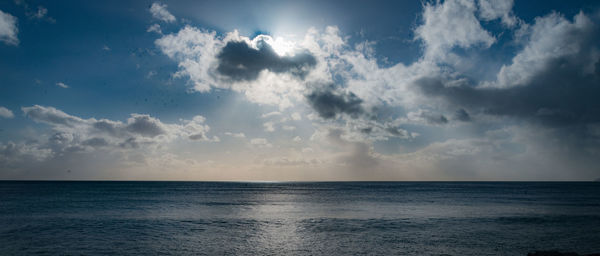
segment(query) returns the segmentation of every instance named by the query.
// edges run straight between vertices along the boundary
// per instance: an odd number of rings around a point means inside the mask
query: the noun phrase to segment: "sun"
[[[293,41],[287,40],[282,37],[277,37],[273,38],[272,36],[266,35],[261,35],[256,37],[253,41],[260,40],[262,40],[271,46],[275,52],[276,53],[280,56],[293,56],[295,53],[296,48],[296,44]]]
[[[295,43],[291,41],[288,41],[281,37],[277,37],[271,42],[273,43],[269,43],[273,48],[276,53],[281,56],[288,55],[293,55],[295,51]]]

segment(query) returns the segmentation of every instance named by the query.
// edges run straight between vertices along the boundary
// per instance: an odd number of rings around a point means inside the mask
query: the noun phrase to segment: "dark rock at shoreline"
[[[532,252],[528,253],[528,256],[600,256],[600,254],[596,253],[592,254],[579,254],[572,252],[567,252],[549,251],[534,251],[536,252]]]

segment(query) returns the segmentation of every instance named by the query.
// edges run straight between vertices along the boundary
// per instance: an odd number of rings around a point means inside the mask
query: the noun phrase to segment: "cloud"
[[[161,28],[159,24],[154,24],[147,28],[149,29],[145,30],[148,32],[154,32],[158,34],[162,34],[162,32]]]
[[[306,97],[309,103],[317,112],[322,118],[328,119],[332,119],[341,114],[346,114],[356,119],[360,114],[365,113],[361,105],[363,101],[351,92],[335,92],[331,89],[327,89],[316,90],[307,95]]]
[[[0,41],[1,41],[9,45],[19,45],[19,40],[17,37],[18,32],[17,23],[17,18],[8,13],[6,13],[0,10]]]
[[[34,138],[29,140],[25,143],[0,143],[0,167],[3,171],[0,175],[4,177],[28,177],[27,173],[35,172],[38,178],[51,177],[74,178],[62,176],[65,169],[78,168],[78,178],[102,177],[108,175],[119,177],[138,167],[146,170],[144,176],[148,175],[148,170],[164,169],[173,171],[179,168],[188,168],[197,164],[193,159],[182,160],[177,156],[177,167],[173,166],[172,152],[187,144],[203,141],[219,142],[218,137],[209,138],[207,134],[211,128],[205,122],[205,118],[197,115],[190,120],[181,119],[176,123],[165,123],[156,118],[143,114],[132,114],[125,122],[106,119],[84,118],[71,115],[52,107],[34,106],[21,108],[26,116],[35,122],[47,124],[50,128],[36,134]]]
[[[226,132],[223,134],[236,138],[244,138],[246,137],[244,133],[241,132],[239,133]]]
[[[250,145],[255,146],[253,147],[264,148],[270,148],[274,146],[265,138],[254,138],[250,140]]]
[[[484,83],[480,86],[475,85],[469,79],[446,79],[441,77],[425,78],[416,81],[416,85],[425,95],[439,97],[457,107],[463,107],[471,111],[490,115],[515,117],[549,126],[583,125],[600,122],[600,103],[594,96],[600,94],[600,64],[600,51],[596,43],[600,34],[596,26],[582,13],[576,15],[572,23],[554,13],[547,16],[536,19],[536,23],[532,26],[528,41],[521,52],[514,57],[511,65],[502,67],[494,84]]]
[[[427,1],[414,30],[414,43],[424,51],[413,63],[390,63],[379,57],[380,42],[368,41],[359,42],[333,26],[322,29],[313,28],[288,40],[268,35],[246,37],[235,31],[223,33],[185,25],[175,33],[162,34],[161,24],[151,24],[147,31],[157,33],[156,47],[179,67],[172,77],[188,83],[189,91],[208,92],[214,89],[232,90],[250,102],[258,104],[261,112],[247,118],[265,118],[236,127],[237,132],[218,132],[227,138],[221,143],[199,143],[220,140],[211,131],[203,116],[168,122],[147,114],[133,113],[123,120],[98,119],[71,115],[55,108],[37,105],[21,108],[28,118],[43,125],[35,125],[35,139],[0,143],[0,161],[3,177],[19,163],[31,170],[61,170],[76,163],[91,172],[86,177],[98,177],[94,172],[130,178],[163,177],[169,178],[224,179],[393,179],[432,180],[521,179],[596,178],[600,147],[600,106],[595,98],[600,91],[597,18],[581,13],[571,19],[555,13],[533,19],[529,25],[512,13],[513,1],[479,0]],[[157,19],[168,22],[177,21],[162,4],[154,3]],[[490,60],[489,56],[513,54],[513,59]],[[478,70],[488,70],[489,74],[481,75]],[[252,135],[248,140],[242,130]]]
[[[446,61],[453,47],[469,48],[475,46],[489,47],[497,41],[491,34],[483,28],[475,15],[477,8],[473,0],[448,0],[437,4],[425,3],[422,19],[424,23],[415,29],[416,38],[421,39],[425,43],[426,49],[424,58],[437,61]]]
[[[287,125],[283,125],[281,128],[284,130],[288,131],[292,131],[296,130],[296,127],[294,126]]]
[[[485,88],[476,88],[468,84],[462,84],[458,86],[446,86],[441,80],[432,78],[419,80],[416,84],[426,95],[441,97],[455,106],[462,107],[486,114],[522,118],[526,120],[539,122],[546,125],[557,126],[593,123],[600,121],[599,114],[600,105],[591,95],[596,95],[600,92],[598,88],[591,85],[600,82],[599,78],[570,76],[573,70],[560,70],[563,72],[552,72],[557,70],[552,68],[546,72],[540,74],[533,82],[526,86],[505,89]]]
[[[45,7],[41,6],[38,6],[38,10],[30,16],[37,19],[41,19],[47,16],[48,11]]]
[[[356,174],[364,172],[364,170],[369,170],[375,168],[379,165],[378,156],[374,154],[373,147],[367,143],[361,142],[349,141],[344,137],[345,131],[338,129],[328,129],[323,136],[325,141],[337,147],[344,149],[342,154],[335,156],[335,161],[341,164],[346,168],[352,169],[350,170]]]
[[[453,117],[453,119],[464,122],[468,122],[471,121],[471,118],[467,111],[461,108],[456,111]]]
[[[281,157],[283,158],[272,158],[266,159],[262,162],[267,166],[285,167],[294,166],[301,166],[305,167],[308,166],[313,167],[322,163],[319,159],[315,158],[311,159],[298,158],[292,159],[285,157]]]
[[[166,131],[162,124],[159,120],[148,115],[132,114],[132,116],[127,119],[127,126],[124,128],[135,134],[139,134],[145,137],[150,137],[152,138],[166,133]]]
[[[274,132],[275,130],[275,123],[273,122],[265,122],[263,125],[265,131],[270,132]]]
[[[263,118],[268,118],[276,116],[281,116],[282,114],[282,113],[277,111],[273,111],[273,112],[266,113],[260,116]]]
[[[179,69],[173,76],[177,78],[187,78],[194,91],[207,92],[214,88],[230,89],[244,94],[249,101],[261,104],[275,105],[282,109],[292,106],[293,102],[302,98],[302,94],[305,89],[303,83],[307,80],[316,61],[313,55],[309,54],[307,49],[300,47],[290,47],[293,53],[281,56],[277,54],[269,44],[274,44],[279,41],[266,35],[260,35],[252,39],[242,36],[236,31],[220,36],[215,32],[198,29],[187,25],[177,33],[163,36],[154,42],[165,55],[178,62]]]
[[[204,92],[209,91],[212,86],[220,86],[214,80],[216,58],[215,56],[223,44],[216,36],[216,32],[206,32],[196,28],[186,26],[175,34],[166,35],[156,40],[155,43],[165,55],[179,62],[179,71],[174,75],[177,77],[187,76],[193,84],[193,89],[197,91]]]
[[[62,82],[57,82],[56,85],[62,88],[69,88],[69,86]]]
[[[305,50],[295,51],[293,55],[287,55],[281,56],[277,54],[271,45],[274,41],[270,36],[260,35],[252,39],[238,35],[236,31],[230,33],[224,38],[218,38],[215,32],[202,31],[187,25],[176,34],[167,35],[155,41],[158,47],[168,56],[179,61],[182,69],[177,75],[187,75],[196,85],[195,89],[199,91],[207,91],[211,86],[218,87],[230,87],[222,84],[231,84],[232,82],[256,80],[263,69],[275,73],[288,73],[300,78],[304,77],[310,69],[316,65],[316,58]],[[222,81],[227,79],[232,81]]]
[[[221,74],[233,80],[256,80],[259,74],[263,70],[268,70],[275,73],[279,73],[288,72],[295,76],[304,77],[310,68],[316,64],[316,60],[309,52],[303,52],[297,53],[293,56],[279,56],[267,42],[263,39],[258,39],[256,43],[257,48],[253,48],[244,41],[230,41],[223,47],[217,57],[219,63],[216,70]]]
[[[85,123],[85,120],[81,119],[81,118],[69,115],[55,108],[51,107],[46,107],[35,105],[31,107],[25,107],[21,108],[25,115],[33,120],[37,122],[41,122],[55,126],[66,127],[72,128],[80,124]]]
[[[168,23],[175,22],[176,18],[165,8],[167,8],[167,4],[161,4],[157,2],[154,2],[151,6],[149,10],[152,15],[154,18]]]
[[[494,20],[500,18],[502,22],[505,26],[512,27],[517,24],[518,20],[512,13],[512,8],[514,4],[514,0],[478,0],[479,8],[479,14],[482,19],[486,21]]]
[[[70,115],[55,108],[35,105],[30,107],[23,107],[22,110],[26,116],[36,122],[48,124],[55,133],[49,140],[57,151],[72,150],[85,150],[92,149],[98,146],[109,146],[115,148],[137,148],[144,145],[150,146],[167,143],[180,139],[188,139],[194,141],[217,141],[216,136],[211,139],[207,136],[210,127],[204,124],[205,118],[199,115],[190,120],[181,120],[179,124],[165,124],[158,119],[145,114],[132,114],[125,122],[93,118],[85,119]]]
[[[13,112],[10,110],[2,106],[0,106],[0,117],[5,118],[13,118],[14,116]]]
[[[147,79],[151,79],[153,77],[157,75],[157,72],[153,70],[152,70],[148,72],[146,76]]]
[[[434,112],[422,109],[419,109],[419,110],[407,113],[407,119],[411,122],[423,124],[438,125],[448,124],[448,119],[442,114],[436,113],[432,113]]]
[[[576,14],[572,22],[557,13],[552,13],[543,17],[538,17],[533,25],[527,27],[521,32],[525,42],[525,46],[512,60],[512,64],[503,66],[497,75],[497,81],[485,84],[487,86],[503,88],[517,86],[525,86],[533,82],[532,78],[552,68],[559,68],[556,62],[563,62],[567,68],[578,68],[581,75],[592,74],[598,70],[596,64],[600,57],[600,52],[596,43],[599,35],[598,26],[583,13]]]
[[[29,144],[23,143],[16,143],[12,142],[4,143],[0,142],[0,166],[7,167],[16,167],[20,166],[23,162],[32,161],[41,161],[47,158],[53,154],[50,149],[41,148],[36,145]]]
[[[424,54],[413,63],[382,66],[375,52],[376,42],[359,42],[354,44],[335,27],[328,27],[323,30],[311,28],[291,45],[294,50],[284,54],[271,36],[263,35],[252,38],[242,36],[236,31],[224,34],[186,26],[176,33],[162,36],[156,40],[156,45],[180,67],[174,78],[185,78],[195,91],[206,92],[214,88],[230,89],[244,95],[250,102],[280,107],[272,113],[263,115],[266,134],[273,137],[250,139],[250,146],[268,145],[281,149],[274,139],[295,127],[294,133],[315,132],[310,140],[295,140],[298,151],[268,158],[269,166],[300,164],[311,158],[298,157],[300,148],[312,148],[306,154],[319,154],[319,166],[337,171],[345,168],[356,172],[354,177],[371,177],[358,170],[373,170],[373,177],[399,177],[430,178],[459,178],[502,177],[502,165],[529,173],[531,166],[551,169],[549,173],[558,174],[558,166],[530,163],[526,159],[541,159],[545,156],[571,162],[560,157],[560,152],[545,149],[545,145],[557,148],[566,145],[565,155],[578,155],[588,163],[596,163],[591,156],[595,156],[600,123],[600,107],[593,95],[598,95],[599,73],[596,21],[581,12],[570,21],[557,13],[535,18],[532,24],[527,24],[512,13],[513,1],[477,0],[449,0],[424,3],[422,18],[414,29],[415,41],[423,46]],[[499,69],[501,59],[490,65],[484,50],[495,53],[510,44],[515,49],[514,58]],[[289,125],[282,122],[302,120],[300,113],[294,111],[302,111],[310,125]],[[531,130],[541,130],[534,141],[523,134]],[[511,178],[519,177],[518,171],[503,171]],[[487,164],[497,173],[486,173],[482,170]],[[486,22],[500,21],[504,26],[489,26]],[[490,70],[490,74],[480,75],[478,69]],[[576,175],[582,175],[586,167],[582,164]],[[545,144],[544,138],[557,144]],[[355,163],[361,168],[347,168]],[[500,42],[503,47],[491,47]],[[490,32],[481,25],[493,28]]]
[[[536,129],[532,127],[516,127],[512,126],[486,132],[480,136],[468,138],[454,138],[431,143],[422,148],[412,152],[398,154],[380,154],[369,143],[352,141],[347,140],[347,134],[343,130],[335,129],[326,130],[312,140],[322,142],[329,147],[327,152],[323,152],[323,148],[315,147],[314,154],[321,156],[317,159],[322,163],[333,163],[324,169],[336,176],[341,176],[346,179],[367,180],[533,180],[551,180],[570,179],[585,176],[589,169],[589,156],[583,157],[567,152],[560,153],[556,140],[543,140],[550,134],[540,134],[533,136],[529,133],[536,133]],[[588,163],[580,163],[584,158]],[[552,154],[553,158],[546,158]],[[314,150],[305,152],[309,154]],[[564,171],[569,168],[569,172]]]
[[[26,16],[31,19],[43,20],[44,19],[51,23],[55,23],[56,22],[54,18],[48,16],[48,9],[43,6],[38,6],[37,9],[31,9],[29,5],[26,1],[22,0],[14,0],[15,4],[24,8]]]
[[[406,90],[398,87],[399,81],[407,79],[405,67],[401,65],[388,69],[379,69],[368,45],[362,44],[354,48],[346,47],[344,39],[336,27],[327,27],[323,32],[311,29],[306,34],[303,41],[297,41],[286,54],[276,53],[272,46],[282,42],[267,35],[260,35],[251,39],[240,35],[236,31],[219,36],[213,31],[207,31],[187,26],[176,33],[164,36],[156,40],[156,44],[164,54],[177,61],[180,68],[174,77],[187,77],[196,91],[205,92],[213,88],[231,89],[244,94],[248,100],[255,103],[279,106],[280,111],[298,104],[308,104],[318,115],[327,120],[339,120],[354,119],[345,129],[356,130],[356,137],[372,136],[384,140],[387,136],[407,138],[411,133],[386,120],[376,118],[377,113],[372,111],[380,105],[398,101],[393,95],[409,96]],[[275,132],[275,121],[265,122],[265,131]],[[300,120],[300,114],[291,117]],[[340,78],[335,82],[333,77]]]
[[[296,112],[295,112],[291,114],[291,119],[295,121],[298,121],[302,119],[302,117],[300,113]]]

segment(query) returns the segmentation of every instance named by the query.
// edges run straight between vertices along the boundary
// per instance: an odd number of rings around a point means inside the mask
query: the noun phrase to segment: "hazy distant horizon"
[[[597,180],[168,180],[164,179],[150,180],[135,179],[125,180],[97,179],[79,180],[35,179],[21,179],[19,180],[1,179],[0,182],[69,182],[185,182],[208,183],[287,183],[387,183],[437,183],[435,182],[444,183],[525,183],[562,183],[599,182],[600,180],[596,179]]]

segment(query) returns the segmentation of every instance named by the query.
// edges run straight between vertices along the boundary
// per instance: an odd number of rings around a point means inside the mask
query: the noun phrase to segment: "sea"
[[[530,252],[553,250],[583,254],[600,253],[600,182],[167,182],[75,181],[0,181],[0,255],[329,255],[526,255]]]

